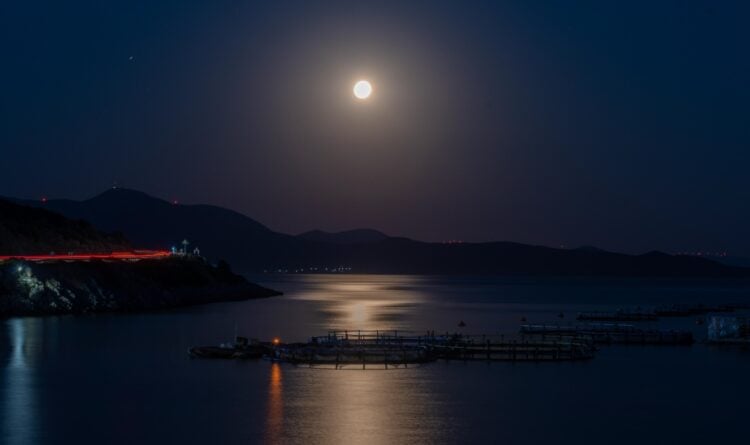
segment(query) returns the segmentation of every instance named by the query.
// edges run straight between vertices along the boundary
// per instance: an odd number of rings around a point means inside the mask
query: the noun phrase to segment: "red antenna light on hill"
[[[42,203],[46,203],[48,201],[47,197],[42,197],[41,200]]]

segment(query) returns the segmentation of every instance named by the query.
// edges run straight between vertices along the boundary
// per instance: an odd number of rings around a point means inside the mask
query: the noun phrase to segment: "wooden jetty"
[[[520,330],[522,334],[546,338],[568,337],[588,339],[596,344],[632,344],[655,345],[691,345],[694,341],[692,332],[681,330],[666,330],[644,329],[638,328],[632,325],[622,324],[591,323],[578,325],[532,325],[528,324],[522,325]]]
[[[577,320],[586,321],[632,321],[636,322],[641,321],[654,321],[658,320],[657,315],[651,312],[639,311],[632,311],[618,310],[616,311],[600,311],[580,312],[577,316]]]

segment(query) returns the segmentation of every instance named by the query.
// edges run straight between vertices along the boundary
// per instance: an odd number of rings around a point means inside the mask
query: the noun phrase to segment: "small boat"
[[[205,358],[236,359],[256,359],[261,357],[267,352],[268,348],[264,345],[256,340],[249,340],[245,337],[238,336],[233,343],[224,343],[217,346],[197,346],[189,348],[188,352],[192,357]]]

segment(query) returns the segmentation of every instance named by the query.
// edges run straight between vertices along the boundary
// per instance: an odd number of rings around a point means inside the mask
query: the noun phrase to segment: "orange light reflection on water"
[[[364,371],[356,368],[337,370],[295,368],[288,371],[293,374],[295,389],[287,395],[288,411],[285,426],[293,431],[292,435],[303,434],[307,444],[388,445],[396,443],[438,443],[444,427],[442,409],[444,402],[439,394],[429,391],[422,372],[417,369],[383,370],[369,369]],[[305,397],[297,398],[297,391]]]
[[[266,419],[266,435],[267,443],[281,443],[283,435],[284,421],[283,384],[283,377],[280,363],[272,363],[270,367],[267,414]]]

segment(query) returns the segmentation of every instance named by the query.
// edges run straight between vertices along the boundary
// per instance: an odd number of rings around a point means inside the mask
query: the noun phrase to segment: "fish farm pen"
[[[191,357],[219,359],[265,359],[313,368],[346,369],[388,369],[413,367],[436,361],[529,362],[556,362],[586,360],[594,357],[598,345],[692,345],[695,341],[693,331],[686,330],[646,328],[624,322],[656,321],[659,315],[670,317],[710,313],[705,320],[696,320],[696,324],[708,323],[707,345],[739,345],[750,348],[750,318],[746,315],[709,315],[713,312],[732,312],[750,307],[738,304],[726,305],[674,304],[647,311],[639,307],[609,311],[580,312],[576,318],[582,322],[567,324],[522,324],[517,335],[471,335],[447,332],[436,335],[435,331],[373,330],[332,330],[325,335],[312,337],[308,342],[284,343],[278,338],[263,342],[238,336],[235,341],[217,346],[200,346],[187,349]]]
[[[352,366],[364,369],[376,367],[384,369],[414,366],[436,360],[427,349],[408,347],[395,347],[368,345],[340,347],[329,345],[315,345],[304,344],[300,345],[289,345],[281,347],[275,349],[272,359],[301,366],[318,367],[332,367],[337,370]]]
[[[586,321],[655,321],[659,319],[655,313],[636,311],[632,312],[628,311],[618,311],[620,310],[612,312],[600,311],[582,312],[577,315],[577,320]]]
[[[692,332],[680,330],[667,330],[645,329],[638,328],[632,325],[592,323],[579,325],[534,325],[526,324],[521,326],[520,332],[525,335],[546,338],[555,338],[568,337],[586,339],[596,344],[632,344],[665,345],[691,345],[694,341]]]
[[[590,342],[570,338],[550,339],[523,338],[507,339],[503,336],[449,334],[443,335],[415,335],[407,332],[391,331],[330,331],[327,336],[313,337],[309,343],[288,344],[274,348],[273,359],[299,365],[332,367],[336,369],[351,366],[365,368],[370,367],[395,368],[441,360],[512,361],[561,361],[591,359],[594,354],[594,348]]]
[[[440,345],[433,346],[432,350],[437,357],[446,360],[510,361],[560,361],[583,360],[593,358],[595,350],[591,343],[581,339],[566,337],[543,339],[521,337],[523,338],[516,340],[497,340],[487,339],[483,341],[476,341],[472,340],[456,344]]]
[[[645,310],[640,307],[625,309],[620,309],[613,311],[598,311],[582,312],[577,315],[577,320],[586,321],[609,321],[613,322],[622,321],[630,321],[634,322],[643,321],[655,321],[662,317],[682,317],[698,315],[704,315],[712,313],[729,313],[744,309],[750,309],[749,305],[742,303],[735,303],[712,305],[699,303],[693,304],[675,303],[655,307],[653,310]]]
[[[397,331],[358,331],[329,331],[327,335],[312,337],[310,342],[287,344],[274,348],[272,359],[299,365],[314,367],[318,366],[338,369],[354,366],[363,369],[377,367],[386,369],[426,363],[437,359],[427,346],[431,343],[445,341],[446,336],[417,336]]]
[[[675,304],[671,305],[661,306],[654,309],[654,314],[660,317],[677,317],[699,315],[707,314],[712,312],[719,313],[727,313],[734,312],[738,307],[732,304],[715,306],[700,304],[689,305],[687,304]]]

